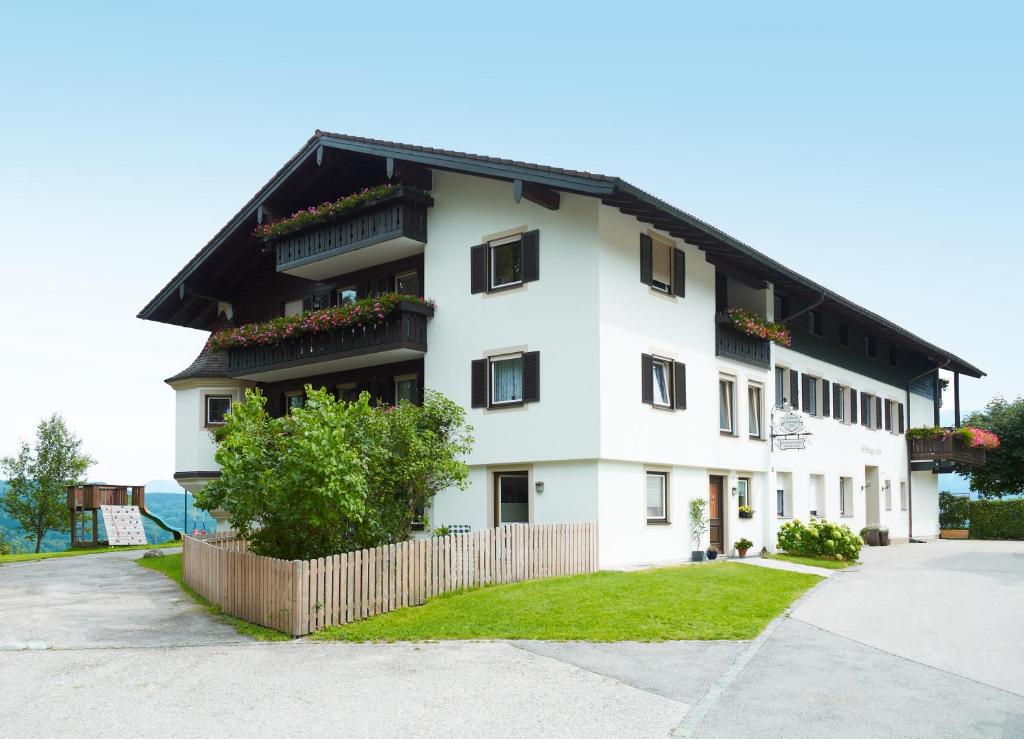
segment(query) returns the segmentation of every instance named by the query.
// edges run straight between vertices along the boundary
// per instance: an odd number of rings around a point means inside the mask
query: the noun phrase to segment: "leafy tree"
[[[971,487],[983,497],[996,498],[1024,493],[1024,399],[1018,398],[1011,403],[998,396],[987,404],[985,410],[968,415],[964,420],[964,424],[995,432],[1000,438],[1000,448],[986,451],[986,465],[970,468],[964,473],[969,477]]]
[[[232,527],[250,542],[255,553],[286,559],[309,559],[408,539],[416,510],[425,507],[438,491],[452,486],[465,488],[469,470],[461,458],[470,451],[472,440],[462,409],[438,393],[428,392],[421,407],[402,401],[397,407],[372,407],[365,392],[352,404],[335,400],[328,392],[307,387],[306,405],[280,418],[270,418],[265,409],[266,399],[259,393],[247,392],[245,401],[235,405],[217,436],[219,445],[216,457],[222,473],[197,495],[197,506],[208,510],[220,508],[227,510]]]
[[[0,556],[5,555],[9,555],[15,553],[14,546],[9,539],[6,531],[0,528]]]
[[[34,449],[23,441],[16,456],[0,458],[0,468],[8,480],[8,488],[0,500],[0,507],[16,520],[29,535],[35,537],[35,551],[39,553],[44,535],[50,530],[66,532],[70,526],[66,492],[67,485],[83,483],[88,468],[96,461],[81,452],[81,442],[67,427],[61,415],[55,414],[48,419],[41,421],[37,428]]]

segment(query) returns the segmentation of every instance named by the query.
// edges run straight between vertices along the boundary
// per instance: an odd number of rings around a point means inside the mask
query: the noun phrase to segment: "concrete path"
[[[773,569],[817,575],[821,577],[828,578],[834,575],[838,570],[831,569],[823,567],[817,567],[805,565],[784,560],[771,559],[758,557],[749,557],[747,558],[737,558],[730,560],[736,562]]]
[[[1020,639],[1009,617],[1020,614],[1022,544],[939,542],[865,550],[863,567],[835,572],[754,642],[586,643],[497,642],[352,645],[300,641],[269,644],[248,642],[182,599],[174,584],[130,561],[138,552],[0,567],[0,727],[11,736],[158,736],[219,726],[243,736],[276,736],[315,732],[331,735],[642,736],[941,736],[1024,736],[1024,701],[1012,670],[1020,669]],[[980,676],[979,663],[1007,677]],[[49,650],[14,649],[45,641]],[[122,602],[131,628],[120,628]],[[89,585],[107,584],[108,599]]]
[[[248,641],[229,626],[211,618],[172,581],[160,574],[138,566],[132,561],[145,555],[144,549],[0,565],[0,649],[68,649],[73,648],[194,646]],[[179,550],[160,550],[170,554]]]

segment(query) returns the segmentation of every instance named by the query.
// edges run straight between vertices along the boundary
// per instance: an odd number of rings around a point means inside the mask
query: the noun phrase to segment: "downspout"
[[[813,310],[823,303],[826,297],[824,293],[822,293],[817,300],[792,314],[782,319],[775,321],[778,323],[787,323],[800,316]]]
[[[908,543],[925,543],[921,540],[913,539],[912,488],[912,461],[908,443],[907,448],[907,485],[908,527]],[[947,357],[942,363],[909,379],[906,385],[906,405],[907,409],[906,430],[909,431],[911,427],[911,399],[910,387],[913,382],[933,372],[936,374],[936,387],[938,383],[938,371],[948,366],[951,360]],[[937,402],[933,394],[933,403]]]

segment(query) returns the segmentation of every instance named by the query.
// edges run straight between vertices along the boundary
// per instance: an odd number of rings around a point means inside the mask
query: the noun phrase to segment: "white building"
[[[314,343],[298,341],[205,354],[169,382],[177,393],[177,480],[193,491],[217,474],[209,428],[247,387],[260,386],[275,414],[298,402],[307,381],[350,397],[365,389],[386,402],[417,397],[425,385],[466,406],[477,443],[471,456],[471,488],[439,494],[428,517],[433,525],[465,524],[474,530],[507,522],[600,521],[601,565],[688,559],[692,549],[687,511],[690,498],[709,498],[714,524],[702,544],[729,553],[740,536],[772,550],[780,521],[817,516],[846,523],[856,531],[869,522],[887,525],[895,540],[938,534],[937,479],[932,454],[909,462],[905,425],[937,425],[940,372],[981,377],[979,369],[781,265],[739,241],[617,178],[459,153],[317,132],[141,312],[140,317],[209,331],[224,322],[241,325],[385,291],[425,295],[438,303],[433,315],[414,305],[396,312],[373,338],[343,331]],[[408,185],[380,203],[351,211],[338,222],[277,239],[268,254],[252,234],[258,223],[391,180]],[[735,307],[790,326],[790,349],[741,333],[722,318]],[[772,439],[785,417],[809,435]],[[740,518],[741,504],[753,509],[752,518]]]

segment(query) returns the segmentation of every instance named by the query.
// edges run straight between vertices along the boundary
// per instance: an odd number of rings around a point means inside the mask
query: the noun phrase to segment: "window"
[[[413,270],[395,274],[395,290],[398,294],[417,296],[420,294],[420,284],[418,271]]]
[[[495,517],[496,525],[522,523],[529,523],[529,508],[528,473],[524,471],[517,472],[503,472],[495,474]]]
[[[338,400],[348,403],[355,402],[359,399],[359,392],[356,383],[345,383],[337,385],[335,396]]]
[[[672,266],[673,246],[657,238],[652,238],[652,280],[651,287],[665,293],[672,293]]]
[[[821,518],[825,517],[825,498],[824,494],[825,486],[825,479],[823,475],[812,474],[809,478],[810,517],[815,518]]]
[[[819,382],[817,378],[807,376],[805,388],[806,397],[804,410],[809,414],[813,416],[817,416],[819,411],[818,394]]]
[[[424,531],[426,527],[426,508],[422,500],[415,504],[410,528],[414,531]]]
[[[294,391],[285,394],[285,411],[289,413],[296,408],[301,408],[304,406],[305,396],[304,391]]]
[[[775,367],[775,407],[782,409],[786,402],[786,369],[782,367]]]
[[[834,385],[833,396],[833,417],[841,422],[845,422],[848,420],[846,416],[846,400],[847,388],[839,385]]]
[[[872,422],[874,407],[874,396],[866,393],[861,393],[861,400],[862,405],[861,412],[861,421],[863,425],[869,428],[874,428],[874,424]]]
[[[653,404],[657,406],[668,407],[672,407],[671,378],[671,360],[654,357],[652,361],[653,400]]]
[[[399,376],[395,378],[395,405],[404,400],[410,403],[418,403],[418,384],[416,375]]]
[[[491,378],[490,385],[490,405],[496,405],[519,403],[523,402],[523,356],[519,354],[494,357],[490,359]]]
[[[667,472],[646,472],[646,514],[648,523],[667,523],[667,498],[668,476]]]
[[[748,388],[748,431],[751,438],[761,438],[762,434],[762,418],[763,414],[762,393],[762,386],[749,383]]]
[[[232,404],[232,396],[228,395],[224,396],[220,395],[207,395],[205,399],[206,403],[205,420],[206,426],[212,426],[223,425],[226,421],[226,415],[230,412]]]
[[[641,401],[661,409],[673,409],[684,410],[686,406],[686,385],[685,364],[669,359],[647,354],[641,354],[641,368],[642,372],[641,385]]]
[[[776,293],[773,296],[773,322],[782,322],[783,319],[789,315],[789,302],[787,297]]]
[[[741,478],[743,477],[737,479],[737,495],[738,501],[737,505],[741,507],[750,505],[750,482],[749,478]]]
[[[298,300],[285,301],[283,308],[283,314],[285,317],[298,316],[303,312],[303,307],[304,303],[303,299],[296,299]]]
[[[885,509],[886,511],[892,510],[892,484],[891,480],[886,480],[883,489],[884,489]]]
[[[823,332],[820,312],[815,310],[808,311],[808,329],[810,333],[816,336],[822,336]]]
[[[357,291],[355,286],[348,286],[335,291],[335,305],[340,306],[350,303],[355,302],[357,298]]]
[[[841,346],[845,347],[849,347],[849,328],[848,323],[842,322],[839,325],[839,342]]]
[[[887,399],[883,401],[884,403],[884,429],[895,434],[893,420],[895,402]]]
[[[720,378],[719,384],[720,406],[720,432],[728,434],[734,434],[734,396],[735,384],[732,379]]]
[[[777,516],[781,518],[786,516],[785,503],[785,489],[777,489],[776,493],[777,509]]]
[[[514,286],[522,284],[522,238],[520,234],[488,243],[488,254],[490,267],[488,286],[490,290]]]
[[[847,477],[840,477],[840,513],[841,517],[853,517],[852,485],[852,479]]]
[[[869,358],[876,358],[877,354],[877,347],[875,338],[871,336],[865,335],[864,338],[864,345],[865,355]]]
[[[908,506],[907,493],[907,483],[904,481],[900,481],[900,509],[906,511]]]
[[[895,347],[890,345],[888,351],[888,359],[890,366],[895,367],[898,365],[899,356],[898,351]]]

